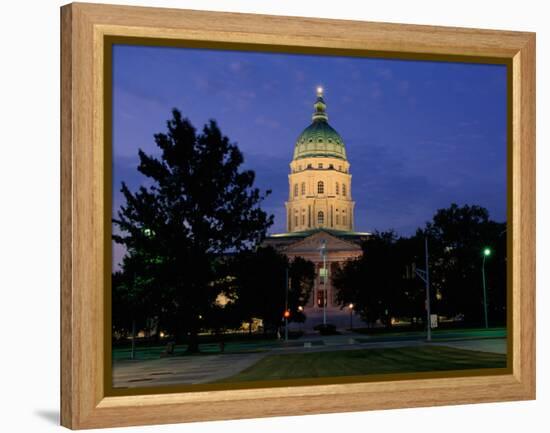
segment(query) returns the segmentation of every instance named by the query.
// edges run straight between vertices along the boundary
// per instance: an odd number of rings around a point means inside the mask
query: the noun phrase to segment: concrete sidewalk
[[[257,362],[270,353],[267,351],[260,353],[236,354],[203,355],[177,356],[152,360],[131,360],[119,361],[113,364],[113,386],[117,388],[128,388],[150,386],[162,386],[178,384],[198,384],[214,381],[235,375]]]
[[[507,354],[507,342],[506,338],[497,338],[493,339],[470,340],[450,341],[434,341],[429,344],[451,347],[459,349],[494,353],[503,354]]]

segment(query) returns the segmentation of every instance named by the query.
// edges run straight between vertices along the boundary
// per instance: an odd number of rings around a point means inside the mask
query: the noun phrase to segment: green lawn
[[[492,328],[455,328],[446,329],[444,328],[432,329],[432,338],[450,339],[461,338],[500,338],[506,336],[506,327],[494,327]],[[354,329],[354,332],[365,335],[372,340],[378,338],[410,337],[423,337],[427,334],[425,330],[415,330],[401,329],[398,327],[394,327],[390,329],[380,328],[372,329],[364,328]]]
[[[176,345],[174,353],[175,356],[190,356],[203,355],[218,354],[221,352],[218,344],[200,344],[200,353],[194,354],[186,353],[187,345]],[[135,353],[135,359],[140,360],[144,360],[159,359],[166,346],[151,346],[147,347],[137,347]],[[267,349],[262,345],[248,345],[228,344],[225,349],[225,353],[251,353],[263,351]],[[112,354],[113,361],[127,360],[131,358],[131,348],[114,348]]]
[[[224,353],[228,354],[245,353],[253,353],[260,352],[271,349],[275,347],[288,347],[295,346],[302,347],[304,342],[295,341],[285,342],[274,340],[262,340],[254,341],[249,342],[243,341],[226,342]],[[219,344],[213,343],[208,343],[204,344],[200,344],[200,354],[195,354],[191,355],[186,353],[187,345],[183,344],[175,346],[175,356],[193,356],[215,354],[221,353]],[[140,360],[144,360],[159,359],[166,346],[162,345],[159,346],[137,346],[135,352],[135,359]],[[113,348],[112,355],[113,362],[131,359],[131,348],[127,347],[120,348]],[[322,345],[321,341],[311,343],[315,346]]]
[[[222,380],[219,382],[233,382],[290,379],[366,375],[373,374],[418,372],[506,367],[506,355],[465,350],[441,346],[424,346],[422,347],[384,348],[323,352],[284,354],[271,355],[264,358],[249,368],[234,376]]]
[[[272,338],[268,340],[257,334],[251,336],[240,334],[235,335],[226,335],[225,353],[250,353],[263,351],[278,347],[303,346],[303,340],[297,340],[291,339],[288,343]],[[400,329],[396,327],[388,330],[379,328],[373,329],[355,329],[354,331],[365,335],[354,337],[357,342],[362,343],[381,341],[403,341],[425,338],[425,331],[413,331]],[[431,336],[435,340],[454,340],[488,338],[502,338],[506,336],[506,328],[468,328],[466,329],[434,329]],[[145,345],[138,342],[136,349],[136,360],[143,360],[159,359],[167,344],[155,345]],[[221,353],[218,342],[214,339],[210,338],[200,343],[200,352],[204,355]],[[131,359],[131,351],[130,344],[124,346],[113,347],[112,354],[113,362]],[[177,344],[174,353],[179,356],[189,356],[186,352],[187,344]],[[323,341],[312,341],[312,345],[322,345]]]

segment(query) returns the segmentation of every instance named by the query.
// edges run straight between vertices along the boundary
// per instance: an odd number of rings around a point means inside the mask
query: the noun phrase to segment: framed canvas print
[[[535,399],[535,35],[527,33],[71,3],[61,9],[62,86],[61,163],[62,424],[73,429],[528,399]]]

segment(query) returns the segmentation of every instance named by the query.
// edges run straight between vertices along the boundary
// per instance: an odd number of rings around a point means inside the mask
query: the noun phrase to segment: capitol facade
[[[288,199],[285,204],[286,210],[286,232],[268,237],[265,242],[287,255],[290,259],[299,256],[309,260],[315,264],[316,274],[314,289],[304,310],[307,319],[304,325],[307,329],[322,323],[329,323],[341,328],[349,326],[350,314],[354,315],[354,311],[347,306],[339,306],[336,301],[336,293],[330,278],[345,261],[361,256],[362,252],[360,244],[369,234],[354,231],[354,213],[355,203],[352,198],[352,177],[343,139],[328,122],[327,106],[325,102],[322,88],[318,88],[311,124],[303,130],[296,141],[292,160],[290,164]]]

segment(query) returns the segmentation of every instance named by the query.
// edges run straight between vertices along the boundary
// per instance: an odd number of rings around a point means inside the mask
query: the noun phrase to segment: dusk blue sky
[[[138,147],[151,154],[159,154],[152,135],[166,130],[166,122],[175,106],[199,130],[210,119],[215,119],[223,133],[239,146],[244,155],[246,167],[256,171],[256,185],[263,190],[271,189],[272,193],[261,207],[276,217],[270,233],[285,232],[284,204],[288,194],[288,174],[295,141],[304,128],[310,125],[316,86],[324,86],[329,122],[343,138],[351,165],[353,198],[356,202],[355,231],[396,230],[399,234],[409,235],[430,220],[436,210],[451,204],[476,204],[486,207],[494,220],[504,221],[506,217],[506,68],[502,65],[492,65],[360,58],[116,45],[113,54],[113,211],[122,203],[120,184],[124,179],[134,191],[145,179],[136,171]],[[114,260],[119,261],[121,250],[116,247]]]

